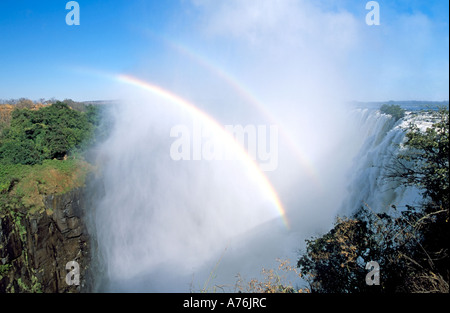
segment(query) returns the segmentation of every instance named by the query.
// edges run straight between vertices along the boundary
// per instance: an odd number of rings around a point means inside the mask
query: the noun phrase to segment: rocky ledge
[[[86,222],[86,204],[83,188],[76,188],[64,194],[56,195],[48,195],[44,197],[45,209],[38,212],[32,213],[24,208],[20,209],[14,208],[0,214],[0,292],[41,292],[52,293],[75,292],[87,292],[91,288],[89,283],[90,243]]]

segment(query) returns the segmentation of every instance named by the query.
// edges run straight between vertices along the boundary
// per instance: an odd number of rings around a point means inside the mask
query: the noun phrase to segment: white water
[[[358,109],[353,112],[355,118],[359,120],[360,139],[362,143],[358,153],[355,157],[348,176],[348,194],[341,207],[340,214],[351,214],[363,206],[367,206],[375,212],[387,212],[393,209],[402,210],[406,204],[411,205],[418,204],[422,198],[417,188],[403,186],[397,181],[387,178],[390,169],[394,165],[393,160],[403,148],[402,144],[405,138],[405,130],[411,122],[423,129],[430,125],[423,116],[407,112],[403,118],[396,121],[389,115],[381,114],[378,110]]]
[[[164,106],[164,110],[158,111],[157,99],[150,99],[152,106],[129,103],[115,111],[115,128],[110,137],[99,149],[99,159],[102,166],[104,194],[97,204],[95,222],[101,273],[98,278],[99,291],[179,292],[196,291],[216,285],[226,285],[225,290],[232,291],[238,273],[248,280],[256,276],[263,267],[276,266],[275,258],[289,258],[294,264],[305,239],[328,230],[337,214],[350,214],[365,203],[377,211],[386,211],[393,205],[399,207],[421,199],[416,190],[407,190],[383,179],[386,166],[397,152],[404,137],[403,127],[411,120],[409,116],[395,123],[391,117],[369,109],[355,109],[346,117],[349,130],[341,132],[345,139],[338,142],[322,142],[321,166],[315,168],[322,178],[320,189],[314,186],[293,163],[283,163],[283,153],[279,160],[300,176],[287,184],[276,185],[287,210],[292,229],[287,229],[256,182],[252,181],[240,163],[175,162],[169,158],[169,127],[181,121],[186,122],[188,118]],[[214,278],[208,282],[212,270]]]
[[[177,107],[158,98],[149,96],[145,101],[118,106],[114,115],[115,127],[110,137],[99,149],[99,161],[103,177],[101,185],[104,195],[98,202],[94,220],[101,266],[104,271],[105,282],[98,289],[109,291],[189,291],[193,275],[197,275],[195,283],[206,280],[210,267],[206,263],[229,247],[231,241],[257,226],[274,219],[281,224],[276,208],[256,177],[250,176],[244,162],[236,161],[174,161],[170,155],[170,146],[174,139],[169,136],[172,125],[192,123],[192,118]]]

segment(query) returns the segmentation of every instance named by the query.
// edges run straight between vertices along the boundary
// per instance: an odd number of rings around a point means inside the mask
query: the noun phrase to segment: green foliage
[[[84,112],[74,110],[64,103],[56,102],[49,106],[43,106],[38,109],[29,107],[17,108],[11,113],[11,119],[7,127],[3,129],[0,138],[0,211],[10,208],[18,200],[19,206],[34,210],[39,210],[43,208],[42,195],[66,192],[70,189],[81,185],[90,166],[78,155],[94,142],[94,134],[96,129],[100,124],[100,113],[98,108],[88,106]]]
[[[429,197],[435,206],[443,206],[448,208],[449,166],[449,112],[448,108],[443,108],[438,111],[431,112],[432,117],[435,121],[432,126],[423,131],[415,124],[411,124],[406,135],[406,141],[404,145],[407,149],[405,152],[399,155],[399,165],[396,169],[390,176],[400,178],[406,185],[414,185],[424,189],[424,197]]]
[[[100,107],[91,105],[89,105],[86,107],[86,111],[87,121],[91,124],[95,126],[99,126],[101,124],[100,111]]]
[[[10,140],[4,142],[0,147],[0,159],[2,163],[11,164],[35,164],[40,162],[41,158],[40,154],[36,149],[34,143],[30,140],[25,140],[21,141],[17,140]]]
[[[24,176],[25,176],[28,168],[29,167],[18,164],[0,164],[0,193],[6,193],[11,188],[14,183],[18,181]]]
[[[44,206],[42,199],[42,195],[49,194],[57,194],[64,193],[73,188],[83,186],[87,173],[92,170],[92,166],[80,158],[71,158],[66,160],[45,160],[40,164],[31,165],[11,164],[0,164],[0,212],[17,207],[22,207],[32,210],[41,210]]]
[[[11,264],[7,264],[9,263],[5,264],[0,264],[0,281],[3,277],[3,276],[7,274],[11,269],[12,268]]]
[[[405,110],[403,109],[398,105],[390,104],[392,105],[384,104],[380,107],[380,112],[382,113],[391,115],[396,121],[404,117]]]
[[[79,151],[85,149],[92,140],[95,128],[99,125],[98,109],[88,107],[87,112],[79,112],[70,108],[67,104],[60,102],[56,102],[51,105],[38,110],[22,109],[16,109],[12,112],[12,116],[10,126],[3,130],[0,143],[0,163],[7,164],[38,164],[47,159],[62,159],[71,152]]]

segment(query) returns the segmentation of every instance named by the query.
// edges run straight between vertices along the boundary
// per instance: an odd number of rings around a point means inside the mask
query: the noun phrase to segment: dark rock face
[[[73,292],[90,292],[91,285],[89,281],[90,249],[90,240],[86,225],[86,215],[87,209],[82,188],[78,188],[61,195],[51,195],[44,197],[45,211],[35,213],[31,213],[24,209],[10,210],[0,216],[0,292],[45,292],[50,293]],[[68,263],[72,261],[77,263]]]

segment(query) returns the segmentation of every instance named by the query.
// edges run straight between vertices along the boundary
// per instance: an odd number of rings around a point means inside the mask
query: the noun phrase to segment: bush
[[[380,108],[380,112],[382,113],[391,115],[395,120],[396,121],[404,117],[405,110],[403,109],[398,105],[391,105],[383,104]]]
[[[38,163],[42,160],[38,151],[36,151],[34,143],[30,140],[20,141],[16,140],[4,142],[0,147],[0,159],[3,163],[12,164],[32,165]]]

